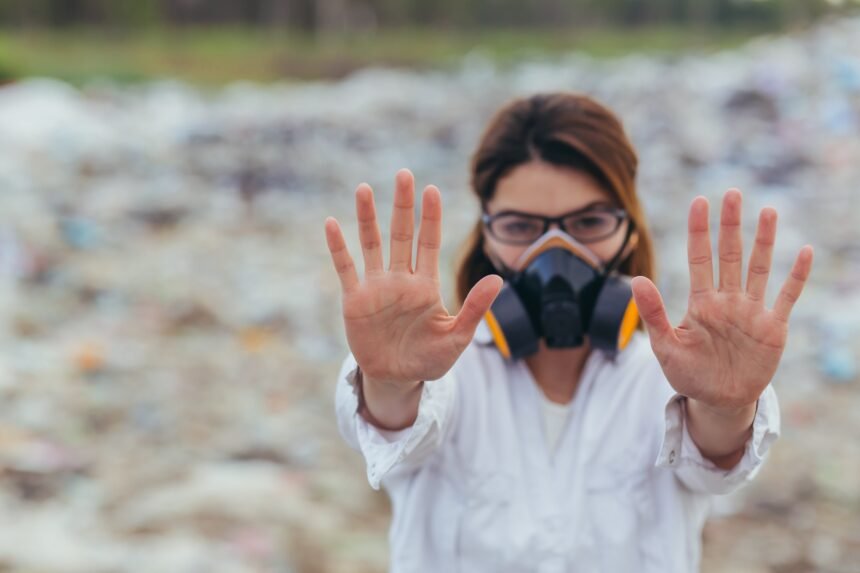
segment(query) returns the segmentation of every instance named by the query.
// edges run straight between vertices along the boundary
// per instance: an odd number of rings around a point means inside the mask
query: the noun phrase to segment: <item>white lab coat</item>
[[[731,470],[721,470],[701,455],[685,427],[684,400],[669,385],[643,331],[635,332],[628,347],[612,362],[597,350],[588,355],[555,456],[551,456],[543,428],[539,387],[524,362],[506,362],[495,348],[486,324],[482,322],[472,342],[446,375],[423,386],[417,418],[411,427],[393,433],[376,428],[357,414],[357,399],[354,389],[355,359],[349,354],[342,365],[335,393],[338,427],[345,441],[364,456],[370,486],[383,486],[391,498],[390,572],[521,573],[525,572],[686,573],[700,570],[701,534],[713,494],[729,493],[753,478],[779,432],[780,419],[775,391],[769,384],[759,400],[752,433],[741,461]]]

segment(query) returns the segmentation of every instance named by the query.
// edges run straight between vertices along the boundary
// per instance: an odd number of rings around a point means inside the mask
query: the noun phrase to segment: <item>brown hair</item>
[[[630,276],[643,275],[653,280],[656,271],[652,239],[636,191],[635,182],[638,159],[620,121],[612,111],[585,95],[563,92],[537,95],[512,101],[497,112],[488,125],[472,158],[471,169],[471,188],[483,205],[493,197],[497,182],[514,167],[538,159],[557,165],[582,170],[592,175],[628,214],[639,239],[635,247],[617,268],[619,272]],[[461,248],[456,275],[456,301],[459,308],[472,287],[483,277],[497,272],[485,254],[482,222],[479,220]],[[644,329],[640,320],[638,328]]]

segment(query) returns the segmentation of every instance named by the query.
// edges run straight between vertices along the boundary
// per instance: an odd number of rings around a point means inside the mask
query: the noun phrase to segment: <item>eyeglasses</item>
[[[482,217],[483,224],[492,236],[501,242],[514,245],[523,245],[530,244],[546,232],[553,223],[559,224],[560,228],[582,243],[596,242],[611,236],[629,216],[623,209],[606,206],[591,208],[585,211],[575,211],[556,217],[551,217],[515,211],[504,211],[491,215],[485,211]]]

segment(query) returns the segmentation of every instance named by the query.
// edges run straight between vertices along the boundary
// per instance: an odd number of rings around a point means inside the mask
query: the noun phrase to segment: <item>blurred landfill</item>
[[[746,259],[761,207],[776,207],[779,221],[768,300],[771,305],[799,249],[808,242],[816,249],[812,276],[792,316],[789,341],[775,382],[783,413],[783,435],[755,484],[721,501],[705,530],[704,572],[749,573],[860,572],[860,18],[822,22],[800,33],[756,39],[730,52],[595,60],[580,53],[525,61],[503,69],[476,52],[451,71],[366,68],[337,81],[266,85],[239,83],[208,91],[174,81],[125,86],[92,82],[78,88],[50,79],[29,79],[0,89],[0,572],[381,572],[387,568],[389,501],[367,485],[361,458],[341,441],[332,412],[335,376],[346,351],[337,282],[325,245],[322,222],[328,214],[339,218],[358,257],[352,192],[364,180],[375,187],[385,234],[396,169],[410,167],[420,188],[432,182],[442,188],[444,208],[444,295],[453,307],[452,260],[479,210],[468,188],[468,160],[491,113],[512,97],[554,89],[589,93],[619,112],[640,154],[639,189],[658,243],[659,285],[675,322],[684,314],[687,293],[686,214],[697,193],[710,198],[713,233],[723,192],[733,186],[743,191]]]

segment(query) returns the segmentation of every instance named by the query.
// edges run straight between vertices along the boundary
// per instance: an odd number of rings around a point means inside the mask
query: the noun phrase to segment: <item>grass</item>
[[[709,51],[737,46],[763,31],[751,29],[722,30],[673,27],[656,27],[631,29],[513,30],[461,31],[422,29],[387,30],[373,33],[331,34],[315,38],[285,29],[222,28],[160,29],[111,32],[97,29],[49,30],[0,30],[0,81],[32,76],[49,76],[80,84],[95,78],[107,78],[122,82],[134,82],[166,77],[183,79],[197,84],[217,86],[240,79],[263,82],[290,79],[336,78],[370,64],[424,68],[454,65],[466,54],[478,49],[503,65],[536,55],[551,56],[579,50],[597,57],[612,57],[630,53],[678,53],[691,50]]]

